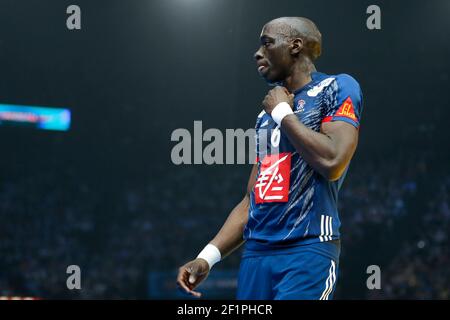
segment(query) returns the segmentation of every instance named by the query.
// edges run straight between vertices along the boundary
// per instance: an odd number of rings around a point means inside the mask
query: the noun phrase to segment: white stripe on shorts
[[[329,271],[329,275],[326,280],[326,285],[325,289],[322,294],[319,300],[328,300],[328,298],[333,289],[336,279],[335,268],[335,263],[332,259],[331,261],[331,265]]]

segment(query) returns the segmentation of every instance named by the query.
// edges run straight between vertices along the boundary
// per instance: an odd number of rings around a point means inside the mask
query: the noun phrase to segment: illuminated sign
[[[66,131],[70,128],[71,118],[70,110],[66,109],[41,107],[25,106],[16,105],[0,104],[0,125],[14,125],[31,127],[39,129],[48,130]]]

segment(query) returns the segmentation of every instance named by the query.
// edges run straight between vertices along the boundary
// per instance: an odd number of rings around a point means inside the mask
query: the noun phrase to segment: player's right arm
[[[252,169],[247,186],[246,193],[244,197],[231,212],[220,230],[214,238],[210,242],[210,244],[215,246],[220,252],[222,259],[230,254],[244,243],[243,234],[245,226],[248,220],[248,212],[250,204],[250,194],[256,180],[257,170],[257,164],[255,164]],[[180,288],[186,292],[196,297],[200,297],[202,293],[194,291],[194,290],[208,275],[211,270],[207,261],[201,258],[196,259],[191,261],[179,268],[177,283]]]

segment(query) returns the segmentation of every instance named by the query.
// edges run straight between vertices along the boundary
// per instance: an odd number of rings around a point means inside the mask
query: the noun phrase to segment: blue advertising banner
[[[71,118],[70,110],[66,109],[41,107],[27,106],[3,104],[0,104],[0,125],[10,125],[25,126],[45,130],[49,130],[66,131],[70,128]]]

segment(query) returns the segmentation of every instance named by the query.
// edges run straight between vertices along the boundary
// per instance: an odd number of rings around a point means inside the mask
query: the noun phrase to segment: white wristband
[[[218,248],[211,244],[209,244],[205,246],[205,247],[199,254],[196,258],[201,258],[207,261],[210,269],[211,270],[214,265],[215,264],[221,260],[221,254]]]
[[[279,125],[281,125],[281,122],[285,116],[289,115],[294,113],[292,109],[288,103],[286,102],[281,102],[272,110],[271,115],[273,120]]]

